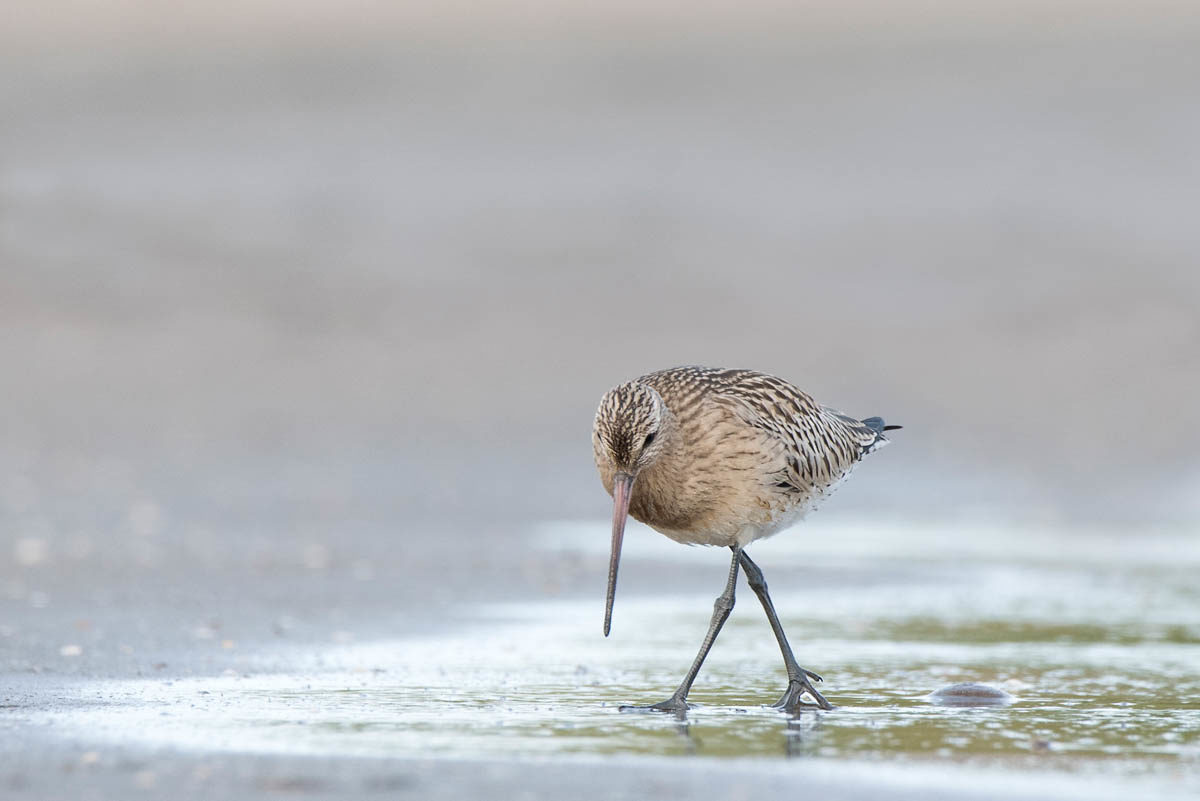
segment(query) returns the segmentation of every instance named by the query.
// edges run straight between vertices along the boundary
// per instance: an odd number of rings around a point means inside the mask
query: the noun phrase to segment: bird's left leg
[[[821,709],[829,710],[833,707],[813,686],[809,680],[822,681],[820,676],[799,666],[790,647],[769,595],[766,582],[761,571],[744,551],[740,555],[740,562],[745,572],[748,584],[758,597],[763,607],[781,650],[784,659],[789,681],[789,685],[783,696],[773,706],[791,713],[812,705],[800,701],[803,694],[808,693]]]
[[[725,590],[714,602],[714,609],[709,629],[687,675],[671,697],[659,703],[647,706],[621,706],[620,711],[666,711],[682,715],[687,709],[686,697],[712,645],[734,606],[736,584],[739,567],[740,545],[731,546],[733,553],[729,574]]]

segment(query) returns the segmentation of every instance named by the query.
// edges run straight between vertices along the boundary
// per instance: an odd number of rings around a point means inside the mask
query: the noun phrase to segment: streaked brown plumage
[[[729,546],[734,552],[728,586],[718,602],[708,636],[685,682],[670,700],[648,708],[686,710],[685,696],[711,643],[733,603],[733,590],[739,564],[763,603],[785,656],[790,688],[778,705],[791,710],[801,706],[800,695],[809,692],[822,708],[831,708],[806,678],[816,676],[795,665],[758,569],[742,550],[752,542],[782,530],[813,509],[840,484],[864,456],[887,444],[884,422],[878,418],[856,419],[819,404],[792,384],[771,375],[748,370],[683,367],[655,372],[614,388],[603,396],[592,428],[595,460],[605,489],[614,497],[613,547],[605,625],[608,634],[626,512],[680,543]]]

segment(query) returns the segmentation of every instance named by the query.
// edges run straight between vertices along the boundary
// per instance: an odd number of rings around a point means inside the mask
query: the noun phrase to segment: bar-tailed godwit
[[[645,707],[625,707],[681,713],[688,708],[686,697],[714,641],[733,606],[739,566],[761,602],[781,650],[790,683],[775,707],[790,711],[813,705],[800,700],[806,692],[822,710],[833,708],[811,683],[822,677],[798,666],[768,593],[762,573],[744,550],[750,543],[786,528],[825,499],[866,455],[889,443],[883,432],[894,428],[877,416],[860,420],[822,405],[788,382],[760,371],[681,367],[652,373],[613,388],[602,397],[593,428],[594,456],[603,484],[613,499],[612,540],[604,628],[608,636],[626,516],[630,515],[679,543],[724,546],[733,551],[726,587],[715,603],[709,629],[687,674],[670,699]]]

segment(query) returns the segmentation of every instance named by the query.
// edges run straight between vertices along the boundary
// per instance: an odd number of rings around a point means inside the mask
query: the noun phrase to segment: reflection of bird
[[[863,457],[889,442],[883,432],[900,426],[887,426],[877,417],[859,420],[819,404],[793,385],[774,376],[747,370],[680,367],[653,373],[613,388],[602,398],[593,427],[594,457],[604,485],[614,499],[612,541],[604,631],[609,632],[623,532],[627,513],[680,543],[728,546],[733,553],[726,589],[716,600],[709,630],[687,675],[671,698],[645,709],[681,712],[687,709],[686,697],[712,644],[734,605],[734,593],[739,565],[761,601],[782,652],[790,682],[776,707],[792,711],[808,705],[799,700],[807,692],[823,710],[833,708],[809,681],[821,678],[797,665],[773,606],[762,573],[743,548],[792,524],[829,495]]]

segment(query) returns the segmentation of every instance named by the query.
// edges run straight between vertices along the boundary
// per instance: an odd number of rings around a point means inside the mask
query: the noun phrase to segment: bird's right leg
[[[813,686],[810,680],[822,681],[820,676],[799,666],[790,647],[769,595],[766,582],[760,569],[744,551],[740,555],[740,561],[746,575],[748,584],[758,597],[764,609],[783,655],[789,681],[789,685],[783,696],[772,706],[786,711],[793,712],[812,705],[800,701],[805,692],[809,694],[821,709],[829,710],[833,707]]]
[[[734,606],[736,584],[739,567],[740,546],[731,546],[733,554],[727,583],[724,592],[714,601],[714,609],[709,629],[687,675],[671,697],[659,703],[647,706],[621,706],[620,711],[656,711],[671,712],[682,716],[688,708],[686,697],[712,645]]]

